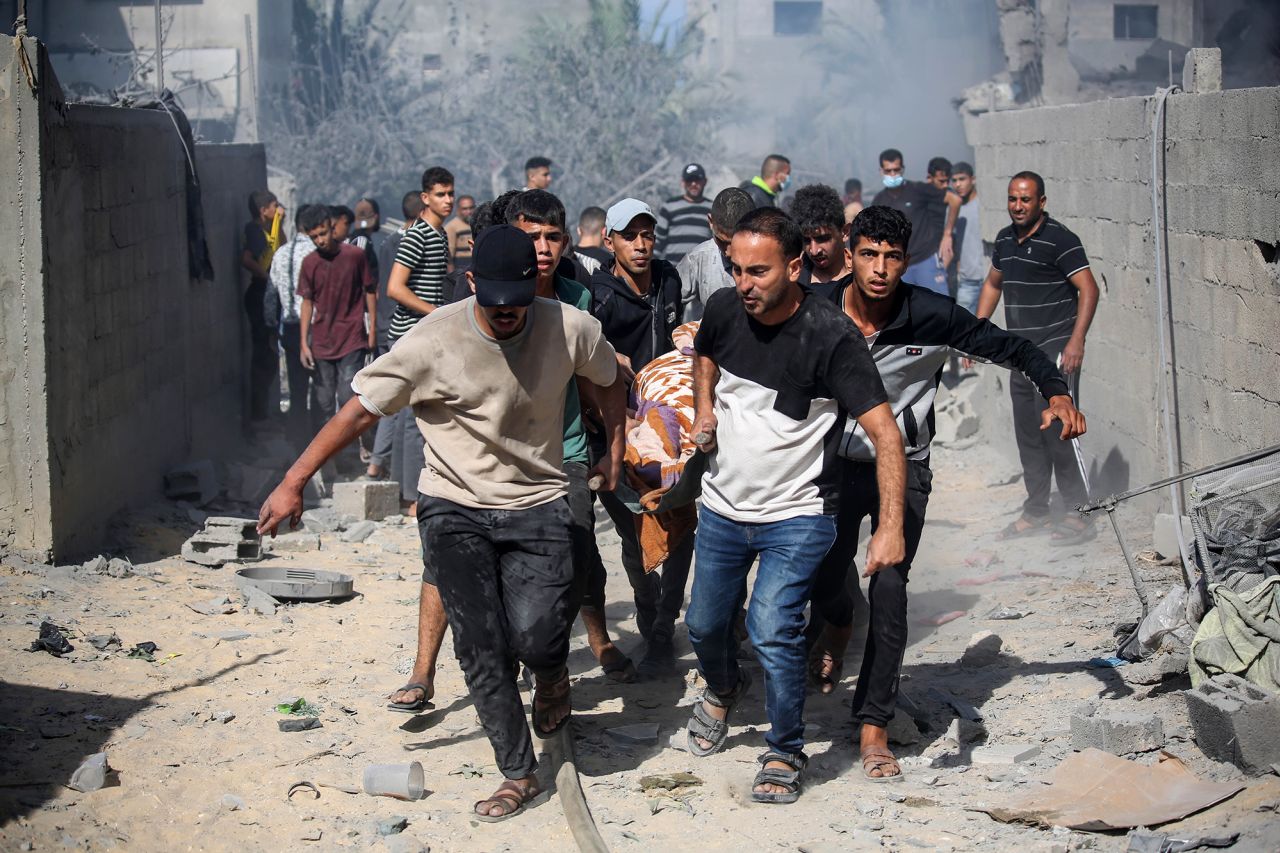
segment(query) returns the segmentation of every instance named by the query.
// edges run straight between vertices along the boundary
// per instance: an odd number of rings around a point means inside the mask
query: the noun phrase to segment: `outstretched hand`
[[[267,498],[260,510],[257,531],[259,535],[268,534],[274,538],[281,523],[287,519],[291,530],[297,529],[303,510],[303,498],[301,489],[296,489],[282,482]]]
[[[1062,431],[1060,436],[1061,440],[1069,440],[1084,434],[1087,428],[1085,417],[1074,405],[1070,396],[1066,395],[1057,395],[1050,398],[1048,408],[1042,412],[1041,421],[1041,430],[1048,429],[1054,420],[1062,422]]]

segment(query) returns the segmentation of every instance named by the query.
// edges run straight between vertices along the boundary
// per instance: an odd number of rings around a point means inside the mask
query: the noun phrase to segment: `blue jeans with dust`
[[[904,272],[901,278],[903,282],[931,290],[941,295],[951,297],[947,283],[946,269],[941,265],[936,253],[932,253],[925,258],[910,265]]]
[[[746,579],[757,556],[759,564],[747,616],[748,633],[765,674],[766,712],[772,727],[766,738],[771,749],[785,754],[803,751],[803,717],[807,675],[804,613],[820,564],[836,538],[836,522],[831,515],[804,516],[774,522],[746,523],[732,520],[703,507],[699,513],[693,586],[685,623],[708,688],[718,696],[732,693],[739,678],[734,620],[747,595]]]

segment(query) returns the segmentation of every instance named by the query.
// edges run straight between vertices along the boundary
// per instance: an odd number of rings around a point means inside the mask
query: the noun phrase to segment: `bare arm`
[[[368,412],[357,397],[353,397],[324,426],[289,470],[282,481],[270,495],[260,510],[257,530],[260,535],[266,533],[274,537],[281,523],[288,518],[291,529],[296,529],[303,510],[302,492],[307,482],[331,458],[377,422],[378,417]]]
[[[1078,306],[1077,317],[1071,337],[1063,350],[1061,369],[1064,374],[1069,374],[1078,370],[1083,360],[1085,347],[1085,339],[1095,314],[1099,295],[1099,289],[1090,269],[1085,268],[1073,274],[1068,280],[1078,291]]]
[[[609,450],[608,455],[600,460],[589,474],[589,482],[596,477],[603,477],[603,482],[597,490],[613,491],[619,480],[625,448],[626,400],[626,381],[620,371],[614,382],[608,386],[592,385],[591,396],[602,417]]]
[[[255,278],[269,278],[269,272],[264,270],[258,260],[249,249],[243,249],[241,259],[241,266],[251,274]]]
[[[409,289],[408,284],[410,269],[400,263],[394,263],[388,279],[387,293],[389,298],[401,305],[424,316],[435,310],[436,306],[421,299]]]
[[[300,313],[300,362],[308,369],[314,369],[315,363],[309,345],[309,334],[313,312],[313,303],[311,299],[303,298]]]
[[[365,305],[368,318],[367,343],[367,348],[371,353],[376,349],[377,331],[377,297],[376,292],[367,292],[365,295]]]
[[[953,237],[953,230],[956,223],[961,206],[960,196],[953,192],[947,192],[944,199],[948,209],[945,222],[943,235],[939,245],[939,258],[944,268],[949,266],[954,256]]]
[[[709,357],[699,353],[694,355],[693,376],[695,407],[695,415],[692,431],[695,443],[705,452],[712,452],[716,446],[715,432],[719,423],[714,413],[714,391],[719,375],[718,365]],[[704,436],[708,438],[699,444],[698,439]]]
[[[988,319],[993,315],[1002,295],[1002,273],[992,266],[983,282],[976,314],[979,319]]]
[[[881,570],[901,563],[905,557],[905,544],[903,528],[906,475],[906,461],[902,438],[889,403],[882,403],[857,418],[858,424],[863,428],[875,449],[877,482],[880,498],[878,526],[869,544],[863,575],[868,577]]]

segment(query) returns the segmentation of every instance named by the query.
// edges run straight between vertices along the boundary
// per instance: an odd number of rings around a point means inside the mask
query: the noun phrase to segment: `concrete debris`
[[[210,460],[201,460],[176,467],[164,475],[164,494],[167,499],[186,501],[199,506],[203,506],[216,498],[220,491],[216,469]]]
[[[206,522],[204,528],[184,543],[181,552],[184,560],[206,566],[217,567],[233,561],[255,561],[261,559],[261,543],[256,531],[257,521],[252,519],[220,517],[210,517]]]
[[[388,853],[430,853],[430,848],[420,840],[408,834],[398,834],[382,839]]]
[[[921,733],[915,722],[908,714],[898,713],[890,721],[888,727],[888,737],[891,744],[903,746],[911,745],[921,742]]]
[[[653,745],[658,743],[659,729],[657,723],[638,723],[605,729],[605,734],[620,743],[631,745]]]
[[[1080,750],[1092,747],[1118,755],[1122,755],[1153,751],[1163,746],[1165,740],[1162,719],[1154,714],[1121,711],[1110,709],[1098,710],[1096,705],[1087,702],[1073,712],[1070,722],[1073,749]]]
[[[378,820],[376,824],[376,831],[379,836],[390,836],[398,834],[408,827],[409,822],[408,818],[401,816]]]
[[[282,732],[299,732],[323,727],[321,723],[317,717],[290,717],[290,718],[278,720],[278,729]]]
[[[122,646],[122,641],[114,632],[108,635],[90,635],[85,638],[94,648],[100,651],[114,651],[119,650]]]
[[[74,772],[68,786],[76,791],[89,792],[101,789],[106,784],[106,776],[110,769],[105,751],[88,756]]]
[[[1022,611],[1008,608],[1003,605],[999,605],[983,617],[987,620],[1000,621],[1008,621],[1022,619],[1028,614]]]
[[[230,614],[236,612],[237,608],[230,598],[225,596],[218,596],[205,601],[187,604],[188,608],[203,615],[212,616]]]
[[[266,549],[274,553],[306,553],[321,550],[321,538],[319,534],[303,531],[283,534],[267,540],[263,544]]]
[[[213,721],[225,724],[230,722],[236,718],[236,715],[232,712],[228,710],[222,710],[213,713],[210,718]]]
[[[400,513],[400,487],[398,483],[386,481],[356,481],[336,483],[333,487],[333,507],[338,513],[361,520],[379,521],[383,519]]]
[[[957,718],[952,720],[943,736],[943,740],[949,741],[958,746],[964,746],[984,742],[987,738],[988,734],[984,726],[980,723]]]
[[[237,641],[250,638],[253,635],[248,631],[232,629],[216,632],[212,635],[215,639],[225,641]]]
[[[1184,92],[1199,94],[1222,91],[1222,57],[1220,48],[1203,47],[1190,49],[1184,59],[1182,85]]]
[[[1041,747],[1037,745],[1024,743],[1020,743],[980,746],[972,750],[971,757],[972,763],[976,765],[996,765],[1015,764],[1030,761],[1040,755]]]
[[[992,665],[999,661],[1003,642],[1000,636],[989,631],[981,631],[972,635],[960,661],[961,666],[968,667],[980,667]]]
[[[92,574],[105,575],[116,578],[126,578],[134,575],[134,568],[128,560],[120,558],[110,558],[100,555],[80,564],[77,568],[81,571]]]
[[[341,541],[349,543],[356,543],[363,542],[371,536],[378,528],[377,522],[365,520],[354,523],[349,527],[340,536]]]
[[[265,616],[273,616],[280,604],[277,599],[255,586],[246,584],[241,586],[241,592],[247,609]]]
[[[1234,675],[1221,674],[1184,693],[1197,745],[1209,757],[1219,761],[1227,761],[1253,775],[1269,772],[1270,765],[1280,760],[1280,739],[1275,734],[1280,731],[1280,697]]]
[[[937,687],[930,687],[926,694],[939,702],[952,708],[960,718],[973,722],[981,722],[983,718],[981,713],[971,704]]]
[[[321,507],[303,512],[301,519],[304,527],[307,531],[317,533],[327,533],[338,532],[346,528],[345,520],[341,513],[332,508]]]

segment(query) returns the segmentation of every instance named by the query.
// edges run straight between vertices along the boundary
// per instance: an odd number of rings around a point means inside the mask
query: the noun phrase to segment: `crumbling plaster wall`
[[[1185,468],[1197,467],[1280,442],[1280,270],[1274,248],[1280,237],[1280,87],[1171,95],[1167,101],[1167,222],[1182,453]],[[1166,475],[1157,391],[1160,372],[1152,233],[1151,132],[1155,98],[1113,99],[1078,105],[998,112],[966,120],[967,135],[976,152],[983,236],[988,241],[1008,222],[1005,201],[1008,176],[1025,168],[1040,173],[1047,183],[1048,211],[1081,237],[1103,292],[1087,344],[1080,400],[1090,425],[1083,443],[1101,478],[1097,488],[1109,491],[1153,481]],[[985,370],[982,381],[992,392],[975,397],[985,419],[996,425],[1008,423],[1008,400],[1003,371]]]

